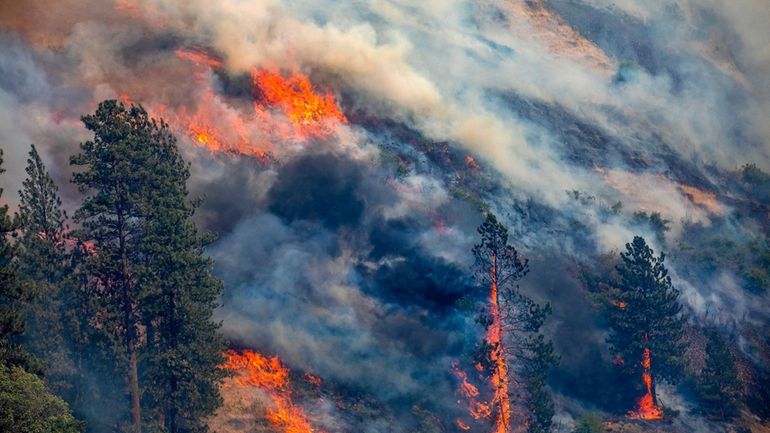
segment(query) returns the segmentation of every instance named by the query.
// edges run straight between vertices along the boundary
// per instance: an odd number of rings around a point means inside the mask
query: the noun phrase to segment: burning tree
[[[513,412],[517,414],[515,422],[533,432],[549,431],[554,407],[545,385],[546,374],[555,361],[551,343],[537,333],[550,311],[550,305],[541,306],[520,292],[517,282],[529,272],[528,263],[508,241],[508,230],[489,212],[485,221],[478,229],[482,241],[473,248],[475,260],[475,275],[480,284],[489,288],[488,308],[481,321],[486,327],[485,341],[482,348],[483,356],[480,365],[488,370],[492,387],[492,396],[489,406],[490,415],[494,417],[497,433],[504,433],[512,430]]]
[[[659,378],[675,384],[683,374],[684,346],[682,342],[684,319],[681,315],[682,306],[679,302],[679,291],[673,287],[664,264],[664,254],[655,257],[643,238],[636,235],[632,243],[626,244],[626,252],[620,254],[622,262],[616,267],[619,277],[612,292],[608,314],[611,330],[608,342],[616,357],[616,364],[625,376],[642,379],[636,389],[644,393],[638,400],[636,409],[628,413],[631,418],[654,419],[662,418],[663,412],[658,403],[656,392],[656,383]]]

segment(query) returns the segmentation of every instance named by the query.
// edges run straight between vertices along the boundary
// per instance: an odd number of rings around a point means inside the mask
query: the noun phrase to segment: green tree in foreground
[[[653,402],[657,405],[655,386],[658,377],[675,384],[683,374],[684,346],[682,342],[684,319],[681,314],[682,306],[679,301],[679,291],[673,287],[664,264],[664,254],[655,257],[643,238],[636,236],[632,243],[626,244],[626,251],[620,254],[622,262],[617,268],[619,280],[614,283],[616,289],[612,296],[616,297],[608,310],[611,331],[608,341],[614,354],[623,360],[622,368],[631,380],[642,377],[643,369],[641,361],[647,348],[650,352],[651,366],[649,372],[651,377]],[[639,379],[640,389],[642,384]]]
[[[727,420],[737,414],[739,398],[741,392],[735,358],[722,337],[717,332],[712,330],[708,334],[708,341],[706,347],[706,364],[699,378],[697,389],[703,408],[708,415],[721,420]]]
[[[35,375],[27,372],[18,366],[10,367],[0,364],[0,431],[4,432],[25,433],[80,433],[83,429],[83,425],[72,416],[66,403],[48,391],[41,380]]]
[[[221,281],[212,275],[212,261],[203,255],[203,247],[209,239],[200,233],[191,219],[195,210],[194,204],[189,201],[186,183],[190,175],[189,170],[178,151],[174,137],[167,132],[165,125],[161,124],[154,143],[155,171],[154,184],[148,194],[148,222],[144,230],[141,249],[145,262],[139,281],[147,290],[146,308],[142,315],[148,334],[148,342],[143,378],[146,384],[145,400],[157,417],[159,426],[173,433],[193,433],[207,431],[204,419],[220,405],[219,384],[225,372],[217,366],[223,363],[223,342],[217,332],[219,325],[211,319],[222,289]]]
[[[222,285],[211,273],[212,262],[202,254],[207,237],[200,234],[191,219],[196,205],[189,201],[186,186],[190,171],[178,151],[175,139],[164,122],[150,118],[141,106],[126,107],[116,101],[101,102],[94,115],[83,116],[83,122],[94,134],[94,139],[81,144],[81,152],[72,158],[72,164],[81,168],[72,181],[87,195],[75,216],[82,226],[79,240],[93,244],[93,252],[86,257],[82,270],[87,280],[88,292],[98,314],[92,320],[95,329],[106,335],[113,351],[112,359],[125,370],[132,432],[141,433],[144,425],[173,433],[206,431],[202,419],[212,413],[220,402],[218,386],[223,376],[221,368],[223,345],[212,317]]]
[[[555,411],[553,400],[547,386],[548,373],[558,360],[554,352],[552,342],[546,340],[541,334],[532,340],[529,356],[524,362],[524,373],[527,396],[526,407],[530,415],[528,433],[547,433],[551,431],[552,422]]]
[[[74,174],[72,180],[86,196],[75,215],[75,220],[81,224],[80,241],[94,244],[96,251],[85,259],[84,271],[90,278],[88,290],[96,304],[100,315],[94,319],[94,325],[110,338],[113,345],[115,364],[122,366],[125,373],[133,433],[142,433],[138,361],[140,314],[140,306],[146,294],[137,281],[137,275],[143,261],[140,249],[142,231],[146,223],[146,197],[154,171],[154,137],[157,133],[157,125],[150,120],[146,112],[138,107],[126,108],[114,100],[100,103],[95,114],[81,117],[86,128],[94,133],[94,139],[80,144],[81,152],[71,158],[71,164],[83,170]]]

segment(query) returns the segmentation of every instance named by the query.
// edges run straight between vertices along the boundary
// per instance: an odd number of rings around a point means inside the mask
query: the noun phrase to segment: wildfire
[[[215,153],[229,152],[254,156],[264,161],[277,145],[289,143],[304,143],[311,139],[325,138],[333,135],[341,124],[347,123],[347,119],[338,106],[334,95],[328,91],[324,92],[317,89],[307,76],[297,71],[284,76],[280,72],[264,69],[252,68],[250,72],[254,99],[252,110],[235,107],[209,87],[204,88],[192,110],[185,105],[174,108],[160,104],[152,108],[153,114],[164,118],[174,132],[188,136],[192,143],[206,148]],[[195,47],[176,51],[177,57],[195,64],[205,71],[220,70],[224,67],[222,60],[212,57],[204,48]],[[210,75],[197,72],[192,77],[195,82],[200,81],[202,86],[208,86],[206,80]],[[127,95],[121,95],[121,100],[127,103],[131,102]]]
[[[460,382],[458,391],[468,402],[467,409],[471,417],[475,419],[493,419],[495,427],[493,433],[506,433],[510,431],[511,405],[509,394],[508,366],[505,357],[503,337],[503,328],[498,297],[496,257],[492,257],[493,266],[490,272],[492,282],[489,295],[490,313],[492,322],[487,330],[486,339],[491,348],[488,357],[492,364],[492,371],[490,381],[492,389],[492,395],[489,402],[480,401],[478,388],[468,381],[467,374],[459,368],[459,364],[456,360],[452,366],[453,372]],[[467,425],[458,419],[457,424],[461,429],[466,430]],[[482,365],[477,363],[474,368],[481,374],[484,369]]]
[[[468,381],[467,374],[459,368],[459,362],[455,361],[452,366],[452,370],[455,375],[460,381],[459,392],[468,402],[468,411],[472,418],[479,419],[488,418],[491,414],[491,407],[486,403],[478,399],[480,394],[478,388]]]
[[[611,299],[609,301],[611,305],[621,309],[625,309],[627,304],[623,301],[619,301]]]
[[[261,69],[252,69],[252,81],[254,85],[261,93],[264,103],[258,102],[254,104],[258,116],[272,120],[269,108],[279,108],[290,121],[293,127],[284,138],[288,140],[301,141],[311,137],[324,137],[332,134],[340,123],[346,123],[347,119],[337,106],[334,96],[329,92],[321,94],[316,92],[308,77],[294,70],[287,78],[276,72]]]
[[[456,419],[456,423],[460,429],[465,430],[470,430],[470,426],[469,426],[466,424],[460,419]]]
[[[247,350],[241,352],[231,351],[225,352],[226,362],[221,367],[236,372],[235,382],[240,385],[256,387],[266,393],[270,400],[270,405],[267,409],[266,419],[278,430],[285,433],[313,433],[314,431],[304,411],[292,401],[292,392],[289,381],[289,371],[276,356],[269,358],[255,352]]]
[[[650,373],[651,365],[651,352],[649,348],[645,348],[643,352],[642,364],[643,370],[643,380],[646,390],[645,394],[637,401],[637,409],[628,413],[627,417],[635,419],[655,420],[663,418],[663,410],[659,407],[655,405],[655,401],[652,389],[652,378]]]
[[[495,433],[507,433],[511,414],[510,400],[508,390],[508,369],[504,354],[504,348],[502,338],[503,329],[498,298],[497,273],[496,257],[492,257],[492,261],[493,265],[491,270],[492,282],[490,289],[490,313],[493,321],[487,331],[486,339],[492,348],[489,357],[493,364],[493,369],[491,381],[493,386],[493,402],[497,404],[496,423],[496,428]]]

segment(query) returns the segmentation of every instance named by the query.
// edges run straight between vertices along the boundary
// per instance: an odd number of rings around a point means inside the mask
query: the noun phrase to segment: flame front
[[[315,432],[302,408],[292,402],[292,392],[289,381],[289,371],[276,356],[269,358],[253,351],[245,350],[241,352],[231,351],[225,352],[226,362],[221,367],[236,373],[235,382],[240,385],[256,387],[266,393],[270,400],[270,405],[267,409],[266,419],[280,431],[286,433],[311,433]]]
[[[340,125],[347,123],[347,119],[339,107],[333,93],[320,91],[312,84],[309,78],[296,70],[285,76],[277,71],[255,68],[250,69],[252,87],[251,92],[254,97],[252,110],[234,107],[222,96],[217,94],[206,81],[210,76],[210,71],[224,69],[223,61],[209,55],[203,48],[176,51],[177,57],[195,64],[204,71],[193,74],[193,79],[201,82],[202,90],[194,107],[180,106],[174,109],[161,104],[154,107],[154,114],[164,118],[175,132],[188,136],[193,144],[204,147],[215,153],[230,152],[253,156],[265,160],[277,146],[288,143],[304,143],[311,139],[327,138],[335,134]]]
[[[257,116],[270,120],[274,119],[270,114],[270,108],[280,109],[291,122],[291,128],[282,134],[285,140],[302,141],[312,137],[322,137],[330,135],[334,132],[339,123],[346,123],[347,119],[337,106],[334,96],[329,92],[322,94],[316,93],[308,77],[294,70],[287,78],[278,73],[262,69],[252,69],[252,79],[255,89],[260,91],[264,104],[259,102],[255,103],[255,109]]]
[[[663,411],[660,407],[656,406],[652,390],[652,377],[650,372],[651,368],[651,352],[649,348],[645,348],[643,352],[643,358],[641,364],[643,368],[643,380],[646,390],[645,394],[637,401],[637,409],[628,413],[628,417],[635,419],[655,420],[663,418]]]

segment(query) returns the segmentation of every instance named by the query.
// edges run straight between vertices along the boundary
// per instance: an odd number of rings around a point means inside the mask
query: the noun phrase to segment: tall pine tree
[[[207,431],[202,419],[211,414],[220,403],[218,386],[225,372],[217,366],[223,362],[223,343],[217,333],[218,324],[211,320],[222,287],[221,282],[211,274],[212,262],[203,256],[203,248],[208,239],[198,231],[191,219],[196,205],[189,201],[186,183],[190,175],[188,167],[178,152],[174,137],[165,132],[164,139],[154,143],[157,161],[155,182],[148,198],[149,219],[142,240],[141,248],[145,263],[140,281],[149,291],[143,318],[148,333],[148,344],[143,377],[146,383],[145,400],[156,416],[159,426],[172,433],[191,433]],[[166,130],[162,123],[160,133]]]
[[[150,118],[140,106],[127,107],[115,101],[105,101],[99,105],[95,114],[82,117],[86,127],[94,133],[94,140],[81,144],[81,153],[72,158],[72,163],[84,169],[74,175],[73,180],[87,196],[75,216],[82,226],[80,240],[93,243],[93,251],[86,259],[83,268],[98,312],[91,322],[114,342],[115,355],[125,367],[132,431],[141,433],[142,423],[175,433],[205,431],[204,417],[212,413],[219,403],[218,385],[223,375],[220,369],[223,345],[212,317],[222,285],[211,273],[211,262],[202,254],[207,237],[199,233],[191,219],[196,205],[187,198],[186,183],[189,177],[189,168],[181,157],[166,124]]]
[[[613,284],[612,299],[607,312],[611,331],[608,341],[613,352],[622,362],[620,368],[630,381],[642,378],[645,368],[642,361],[645,357],[645,352],[649,350],[650,367],[646,369],[650,376],[653,404],[657,406],[657,398],[655,387],[658,379],[663,379],[675,384],[683,374],[684,360],[683,327],[685,320],[681,314],[682,306],[679,301],[679,291],[673,287],[664,264],[665,255],[654,256],[653,252],[642,237],[636,236],[631,243],[626,244],[626,251],[620,254],[622,262],[616,268],[620,279]],[[636,392],[642,392],[644,384],[640,380]]]
[[[545,383],[548,371],[556,361],[550,341],[546,341],[539,331],[551,309],[550,305],[541,306],[521,292],[517,282],[529,272],[527,260],[522,258],[514,247],[508,243],[508,229],[489,212],[485,221],[478,229],[482,241],[473,248],[475,260],[475,275],[479,283],[489,289],[489,306],[481,321],[487,328],[486,339],[482,352],[487,354],[481,365],[487,365],[495,388],[492,404],[496,414],[497,432],[510,432],[512,422],[526,424],[530,432],[537,433],[550,431],[553,413],[553,403]],[[512,419],[514,415],[523,412],[524,419]],[[509,386],[514,381],[516,386]]]
[[[26,307],[25,321],[27,328],[24,345],[44,365],[47,383],[60,394],[66,389],[73,373],[71,346],[67,337],[71,332],[65,324],[65,298],[71,294],[68,278],[72,270],[66,248],[68,237],[65,225],[66,215],[62,209],[57,187],[44,165],[34,145],[29,152],[26,170],[27,175],[20,193],[18,220],[20,235],[17,268],[21,277],[32,289],[32,296]]]
[[[114,100],[101,102],[94,114],[81,117],[86,128],[94,133],[94,139],[80,144],[80,153],[71,158],[71,164],[82,169],[73,175],[73,181],[86,196],[74,219],[82,225],[79,234],[81,242],[93,243],[95,252],[87,257],[84,266],[92,299],[97,303],[99,314],[93,318],[94,325],[110,339],[117,363],[122,366],[126,379],[131,429],[135,433],[142,433],[141,399],[138,366],[138,351],[143,339],[140,329],[142,323],[141,308],[148,294],[148,290],[139,284],[138,277],[144,262],[141,245],[149,214],[147,199],[156,175],[156,146],[159,141],[167,140],[166,135],[141,107],[132,106],[128,108]]]

